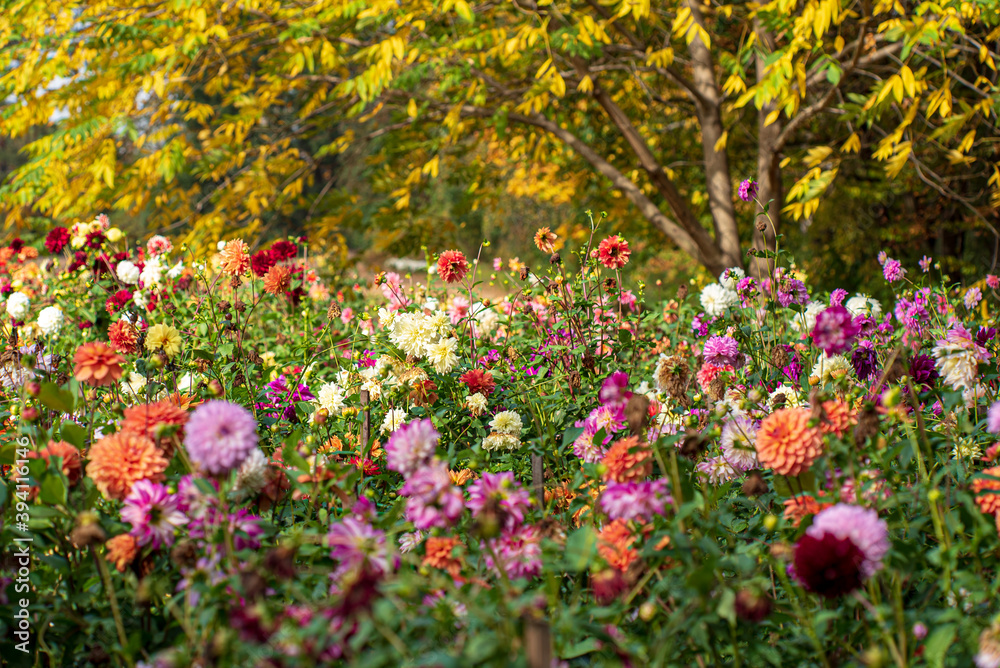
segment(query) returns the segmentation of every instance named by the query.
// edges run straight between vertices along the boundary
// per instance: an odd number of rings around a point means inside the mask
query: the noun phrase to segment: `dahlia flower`
[[[150,544],[155,549],[162,545],[171,546],[174,541],[174,533],[177,527],[187,523],[188,519],[177,509],[177,499],[169,493],[165,486],[146,480],[141,480],[134,485],[121,511],[122,520],[132,525],[131,535],[135,537],[139,546]]]
[[[412,421],[399,427],[390,437],[385,446],[387,468],[408,476],[429,462],[434,454],[440,436],[430,419],[421,419]]]
[[[812,332],[813,342],[829,356],[840,354],[850,349],[854,340],[860,332],[861,327],[855,323],[849,311],[842,306],[831,306],[817,315]]]
[[[728,290],[718,283],[713,283],[708,285],[701,291],[700,300],[702,307],[709,316],[714,317],[720,316],[730,307],[734,306],[739,300],[737,293],[731,290]]]
[[[639,519],[651,519],[653,515],[662,515],[667,504],[674,503],[667,489],[667,481],[663,479],[644,482],[609,483],[600,497],[601,508],[611,520],[622,519],[626,520]]]
[[[222,400],[210,400],[199,406],[191,413],[185,431],[184,442],[191,460],[206,473],[214,475],[223,474],[240,466],[257,446],[256,421],[251,412],[241,406]]]
[[[447,527],[454,523],[461,515],[464,508],[464,501],[461,491],[451,483],[451,478],[446,464],[440,460],[434,459],[411,474],[399,492],[401,496],[407,497],[406,516],[418,530],[426,530],[436,527]]]
[[[91,385],[100,386],[110,385],[120,379],[122,374],[121,364],[124,360],[113,351],[109,346],[102,342],[90,342],[79,346],[74,355],[74,376],[77,381]]]
[[[489,424],[493,431],[501,434],[505,434],[517,437],[520,436],[523,427],[521,417],[516,412],[507,410],[497,413]]]
[[[627,241],[617,235],[605,238],[601,241],[596,252],[599,262],[604,266],[610,269],[620,269],[628,263],[631,252]]]
[[[531,578],[541,573],[542,568],[540,535],[535,527],[527,526],[522,526],[515,529],[504,531],[499,538],[491,540],[492,553],[486,555],[486,562],[487,566],[503,572],[511,579],[524,578]],[[497,556],[498,564],[494,560],[492,554]]]
[[[712,336],[705,344],[702,352],[705,362],[720,367],[727,365],[735,365],[737,357],[739,353],[739,346],[735,339],[729,336]]]
[[[438,273],[446,283],[454,283],[459,282],[464,278],[467,273],[469,268],[468,263],[463,253],[457,250],[449,250],[441,253],[438,259],[437,265]]]
[[[849,593],[882,568],[882,560],[890,549],[887,525],[874,510],[847,504],[837,504],[820,511],[796,546],[794,558],[794,575],[809,590],[829,598]]]
[[[150,351],[162,350],[164,354],[170,357],[174,357],[180,353],[182,345],[182,340],[179,331],[171,325],[161,323],[151,326],[146,333],[145,348]]]
[[[977,343],[971,335],[962,325],[959,324],[949,330],[945,338],[937,341],[933,351],[937,368],[941,374],[945,383],[953,389],[973,388],[977,381],[979,363],[987,361],[992,357],[991,353]]]
[[[795,407],[787,407],[774,412],[763,420],[757,434],[755,445],[761,465],[772,469],[780,475],[796,476],[809,468],[815,460],[822,454],[823,442],[819,431],[808,426],[810,415],[809,410]]]
[[[87,465],[87,474],[105,497],[111,499],[124,499],[132,490],[133,485],[141,480],[161,481],[168,463],[154,443],[146,437],[128,432],[119,432],[98,440],[87,453],[87,457],[90,461]]]
[[[30,304],[30,300],[28,296],[21,292],[13,292],[7,299],[5,309],[7,314],[13,319],[17,321],[23,321],[29,312]]]
[[[40,311],[37,319],[37,323],[39,327],[45,335],[50,336],[56,334],[61,328],[64,322],[63,311],[57,306],[53,305],[45,308]]]

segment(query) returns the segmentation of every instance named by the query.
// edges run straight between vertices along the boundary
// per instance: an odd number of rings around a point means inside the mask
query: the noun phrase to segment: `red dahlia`
[[[277,241],[272,244],[270,251],[276,260],[276,262],[293,258],[297,255],[298,250],[296,245],[289,241]]]
[[[491,394],[495,387],[495,382],[491,373],[482,369],[473,369],[460,376],[459,380],[468,386],[470,394],[481,393],[487,396]]]
[[[628,245],[628,242],[617,235],[603,239],[598,248],[598,258],[601,264],[610,269],[620,269],[628,262],[631,252]]]
[[[439,273],[444,281],[448,283],[453,283],[461,281],[465,276],[468,271],[468,263],[463,253],[457,250],[450,250],[440,254],[437,265]]]
[[[808,590],[827,598],[833,598],[847,594],[861,586],[863,578],[861,568],[866,556],[849,537],[839,538],[830,533],[824,533],[821,539],[807,534],[802,536],[796,546],[794,558],[795,576]]]
[[[276,264],[277,259],[271,251],[264,251],[262,250],[252,255],[250,261],[252,272],[258,277],[262,277],[266,275],[270,268]]]

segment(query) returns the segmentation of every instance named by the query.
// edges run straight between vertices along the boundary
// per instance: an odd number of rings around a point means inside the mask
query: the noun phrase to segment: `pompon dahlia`
[[[93,445],[88,452],[89,462],[86,469],[87,474],[106,498],[120,500],[124,499],[131,491],[134,484],[141,480],[161,481],[168,464],[167,460],[151,440],[146,437],[123,431],[103,438]]]
[[[138,545],[136,539],[131,535],[126,533],[114,537],[108,540],[105,544],[107,552],[105,558],[108,562],[112,563],[119,572],[124,573],[126,569],[134,560],[138,553]]]
[[[441,253],[437,263],[438,273],[446,283],[453,283],[461,281],[465,276],[469,269],[467,260],[463,253],[457,250],[449,250]]]
[[[289,288],[291,284],[291,273],[289,269],[283,265],[274,265],[268,271],[264,278],[263,285],[264,289],[268,294],[277,295],[281,294]]]
[[[988,476],[975,478],[972,483],[972,489],[977,503],[982,511],[987,514],[996,515],[1000,512],[1000,467],[993,467],[980,472],[980,476]]]
[[[108,334],[109,339],[112,345],[117,352],[123,354],[134,354],[138,352],[138,342],[136,330],[128,321],[120,320],[115,322],[109,327]]]
[[[250,258],[248,246],[242,239],[235,239],[227,242],[225,247],[220,254],[220,265],[224,273],[231,276],[239,276],[246,273],[250,267]]]
[[[604,475],[605,481],[621,483],[640,480],[650,475],[652,471],[652,454],[646,444],[640,442],[637,436],[630,436],[614,443],[601,461],[607,469]]]
[[[49,441],[45,447],[38,451],[29,451],[27,455],[29,459],[39,458],[44,459],[46,463],[50,462],[52,457],[60,457],[62,461],[61,466],[62,473],[67,476],[71,484],[75,483],[82,476],[82,463],[80,451],[74,446],[64,441]]]
[[[163,427],[178,426],[182,428],[176,432],[179,438],[183,438],[183,425],[188,421],[188,413],[171,400],[163,400],[152,403],[135,405],[124,409],[124,417],[121,423],[121,430],[130,432],[147,437],[161,445],[159,433]]]
[[[809,468],[822,452],[823,444],[820,432],[809,427],[810,411],[804,408],[788,407],[774,412],[763,420],[757,434],[756,447],[760,463],[781,475],[796,476]]]
[[[298,247],[292,242],[285,240],[278,240],[273,243],[270,249],[270,253],[275,257],[277,261],[288,260],[294,258],[298,252]]]
[[[822,403],[824,417],[821,421],[819,427],[822,432],[826,434],[834,434],[838,437],[843,438],[853,426],[857,424],[857,419],[855,413],[846,402],[839,400],[829,400]]]
[[[74,376],[78,382],[96,386],[111,385],[120,379],[122,374],[121,364],[124,360],[109,346],[102,342],[85,343],[78,347],[74,355]]]
[[[838,504],[820,511],[796,546],[794,558],[794,575],[808,589],[822,596],[831,598],[846,594],[860,587],[864,580],[870,577],[882,568],[882,560],[890,548],[887,525],[874,510],[847,504]]]
[[[727,365],[735,365],[739,350],[737,341],[731,337],[727,336],[712,336],[705,344],[703,348],[703,357],[705,362],[716,367],[721,367]]]
[[[600,242],[597,251],[597,256],[600,263],[604,266],[610,269],[620,269],[628,263],[631,252],[627,241],[616,235],[606,238]]]
[[[226,473],[242,464],[257,446],[256,421],[251,412],[241,406],[222,400],[210,400],[194,410],[189,417],[185,430],[184,443],[191,460],[205,472],[214,475]]]

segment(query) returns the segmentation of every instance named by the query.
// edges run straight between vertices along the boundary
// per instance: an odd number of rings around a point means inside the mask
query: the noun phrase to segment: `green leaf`
[[[928,665],[932,668],[943,668],[946,654],[948,649],[954,641],[956,630],[956,624],[948,624],[939,627],[929,636],[925,644],[925,649],[924,656]]]
[[[81,449],[85,446],[88,433],[86,429],[79,425],[73,422],[65,422],[61,424],[60,433],[60,438],[65,441]]]
[[[592,527],[588,526],[576,530],[567,538],[565,550],[565,560],[568,569],[577,572],[583,571],[588,566],[596,552],[597,542],[597,535]]]
[[[618,337],[619,341],[622,345],[626,346],[630,344],[632,339],[632,334],[630,330],[624,329],[619,329],[618,333]]]
[[[58,474],[48,474],[41,479],[39,497],[42,502],[51,505],[58,505],[65,504],[66,500],[66,488],[62,476]]]
[[[591,637],[570,646],[560,655],[560,659],[572,659],[600,650],[600,644],[597,639]]]
[[[723,618],[730,622],[730,624],[735,624],[736,620],[735,602],[736,598],[735,592],[731,589],[723,589],[717,610],[718,614]]]
[[[568,447],[583,433],[584,429],[583,427],[573,427],[568,429],[564,432],[562,444],[564,449]]]
[[[42,382],[38,399],[43,405],[52,410],[63,414],[72,412],[75,405],[75,399],[73,394],[66,390],[61,389],[58,385],[50,382]]]

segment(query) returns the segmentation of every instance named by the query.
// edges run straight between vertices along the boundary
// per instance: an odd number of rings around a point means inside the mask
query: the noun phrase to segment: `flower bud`
[[[639,608],[639,616],[643,621],[648,622],[652,619],[656,611],[656,607],[651,601],[645,601]]]
[[[30,381],[25,384],[25,390],[28,395],[32,397],[37,397],[40,393],[41,389],[41,385],[36,381]]]
[[[28,406],[22,411],[21,418],[29,422],[33,422],[39,417],[39,413],[38,409],[32,406]]]
[[[220,381],[216,379],[212,379],[208,384],[208,389],[211,394],[215,397],[220,397],[224,396],[225,391]]]

